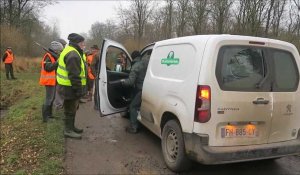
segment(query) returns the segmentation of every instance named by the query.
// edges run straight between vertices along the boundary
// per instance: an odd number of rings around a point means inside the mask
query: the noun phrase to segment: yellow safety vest
[[[56,76],[58,84],[66,86],[72,86],[71,82],[68,76],[68,71],[66,70],[66,66],[64,58],[68,53],[72,51],[76,51],[76,53],[80,56],[81,60],[81,73],[80,71],[81,83],[82,85],[86,85],[86,70],[85,66],[86,58],[85,54],[83,54],[83,58],[80,54],[74,47],[70,46],[66,46],[66,47],[62,52],[60,55],[58,63],[58,67],[56,73],[57,74]]]

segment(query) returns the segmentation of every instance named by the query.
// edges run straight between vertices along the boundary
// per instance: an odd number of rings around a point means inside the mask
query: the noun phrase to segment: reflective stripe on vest
[[[95,78],[95,77],[92,73],[91,64],[94,58],[94,54],[89,55],[87,56],[88,70],[88,75],[89,79],[94,80]]]
[[[56,76],[58,84],[66,86],[72,86],[71,82],[68,76],[68,72],[66,68],[65,60],[64,59],[65,57],[69,52],[74,51],[79,55],[81,62],[81,70],[80,74],[81,82],[82,85],[86,85],[86,71],[85,66],[86,58],[84,54],[83,53],[83,58],[80,54],[74,47],[70,46],[66,46],[66,47],[62,52],[60,55],[58,64],[57,73],[56,71],[57,75]]]
[[[8,55],[7,56],[4,62],[5,63],[7,64],[12,63],[14,58],[13,53],[11,53],[8,51],[4,52]]]
[[[40,83],[39,81],[40,85],[56,86],[54,85],[56,85],[56,75],[55,70],[54,70],[50,72],[48,72],[46,71],[44,65],[45,67],[45,60],[48,56],[50,59],[52,64],[55,63],[55,59],[54,58],[50,53],[46,53],[43,58],[41,64],[41,68],[42,66],[41,70]]]

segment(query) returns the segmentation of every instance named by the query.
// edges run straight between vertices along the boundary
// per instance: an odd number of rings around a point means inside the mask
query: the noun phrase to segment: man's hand
[[[125,81],[125,79],[119,79],[121,80],[110,81],[109,84],[112,85],[116,86],[117,85],[123,85]]]
[[[83,89],[81,88],[76,88],[78,89],[74,89],[75,93],[75,95],[77,98],[81,98],[84,94],[83,93]]]

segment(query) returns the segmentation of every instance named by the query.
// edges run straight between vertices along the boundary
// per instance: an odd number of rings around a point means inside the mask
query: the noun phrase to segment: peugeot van
[[[300,95],[299,80],[300,56],[295,46],[286,42],[265,38],[230,35],[200,35],[177,38],[161,41],[148,45],[141,51],[143,59],[150,59],[142,91],[142,102],[138,119],[144,126],[161,138],[162,153],[168,168],[176,172],[187,170],[190,165],[190,160],[194,160],[203,164],[219,164],[266,159],[274,159],[290,155],[300,154]],[[106,38],[103,42],[100,60],[99,73],[96,83],[101,117],[126,111],[130,100],[130,89],[120,86],[114,86],[110,82],[128,77],[131,66],[131,57],[122,45]],[[117,62],[117,56],[121,52],[128,56],[122,69],[115,69]]]

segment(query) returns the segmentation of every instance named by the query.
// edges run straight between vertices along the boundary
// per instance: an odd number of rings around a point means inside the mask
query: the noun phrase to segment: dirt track
[[[79,140],[66,139],[66,155],[65,166],[67,174],[154,174],[175,174],[168,170],[165,164],[161,152],[160,139],[145,128],[138,134],[132,135],[125,132],[125,127],[128,125],[129,121],[117,115],[116,116],[100,118],[98,114],[93,108],[93,103],[89,102],[80,106],[76,120],[76,125],[81,128],[84,128],[83,139]],[[300,174],[300,156],[289,156],[291,157],[282,158],[272,162],[268,161],[262,161],[224,165],[204,166],[205,165],[195,164],[193,170],[188,174],[212,174],[210,175],[229,174],[263,174],[282,175],[291,174],[293,175]]]

